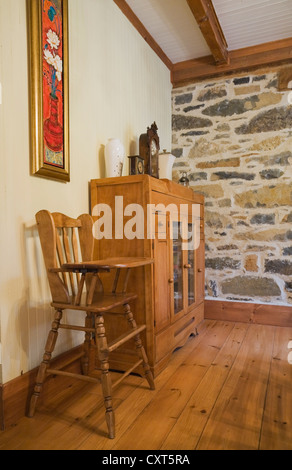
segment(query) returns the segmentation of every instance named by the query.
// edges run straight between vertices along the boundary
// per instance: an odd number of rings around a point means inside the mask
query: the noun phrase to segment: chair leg
[[[82,371],[83,375],[88,376],[89,372],[89,359],[91,340],[91,335],[90,331],[85,333],[84,350],[84,356],[82,357],[81,364]],[[92,317],[91,313],[86,315],[85,323],[85,327],[88,328],[92,328]]]
[[[143,362],[143,366],[145,374],[145,377],[149,384],[151,390],[155,390],[155,385],[152,372],[151,371],[148,361],[148,357],[147,356],[140,337],[140,333],[138,335],[134,337],[135,345],[138,356]],[[138,326],[137,325],[130,307],[128,303],[124,306],[124,310],[127,317],[127,319],[129,323],[132,328],[136,328]]]
[[[112,385],[111,378],[109,370],[109,354],[107,340],[105,333],[104,320],[103,316],[96,316],[95,321],[96,339],[97,353],[97,357],[100,363],[101,371],[102,372],[101,379],[102,388],[104,400],[106,411],[106,419],[108,430],[110,440],[115,438],[115,418],[113,409],[112,396]]]
[[[37,402],[42,390],[44,381],[46,377],[46,371],[49,365],[56,343],[58,336],[58,331],[62,317],[62,310],[57,310],[55,314],[55,318],[52,324],[52,328],[48,336],[47,342],[45,348],[45,352],[43,357],[43,361],[40,366],[38,372],[35,385],[33,394],[31,398],[29,412],[27,416],[33,418],[35,411]]]

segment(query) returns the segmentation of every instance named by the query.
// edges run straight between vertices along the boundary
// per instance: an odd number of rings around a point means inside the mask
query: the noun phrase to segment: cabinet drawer
[[[181,318],[176,322],[167,328],[162,332],[155,337],[155,362],[159,362],[162,358],[175,349],[180,346],[182,346],[189,336],[202,321],[204,317],[204,304],[202,303],[201,305]]]

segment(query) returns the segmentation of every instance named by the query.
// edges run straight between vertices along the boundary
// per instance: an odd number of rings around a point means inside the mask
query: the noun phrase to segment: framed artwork
[[[30,113],[31,145],[31,170],[33,175],[45,177],[67,182],[70,181],[69,160],[69,135],[68,50],[68,0],[28,0],[28,16],[30,40]]]

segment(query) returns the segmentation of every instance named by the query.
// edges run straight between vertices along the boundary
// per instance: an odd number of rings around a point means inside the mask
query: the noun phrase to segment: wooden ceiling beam
[[[291,63],[292,57],[292,38],[288,38],[281,40],[267,43],[256,46],[249,47],[229,52],[230,60],[229,64],[218,66],[214,64],[213,57],[209,56],[177,63],[173,65],[172,74],[172,81],[174,88],[185,84],[209,78],[221,76],[242,71],[247,71],[264,66],[270,67],[284,63]]]
[[[139,19],[132,10],[129,6],[125,0],[113,0],[116,4],[132,24],[144,39],[159,57],[162,61],[171,71],[173,64],[151,35],[146,29]]]
[[[219,65],[229,63],[229,55],[227,42],[217,16],[215,9],[211,0],[187,0],[189,6],[212,53],[216,64]]]

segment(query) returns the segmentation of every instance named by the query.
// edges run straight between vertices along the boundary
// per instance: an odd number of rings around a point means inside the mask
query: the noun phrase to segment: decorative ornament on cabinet
[[[158,128],[155,122],[151,125],[152,126],[147,128],[147,132],[140,135],[139,144],[139,154],[144,160],[144,173],[159,179],[159,160],[160,140],[157,132]]]
[[[137,175],[144,174],[144,159],[138,155],[134,156],[128,156],[130,165],[129,168],[129,174],[132,175]]]
[[[124,146],[118,138],[110,138],[107,143],[105,147],[105,155],[106,177],[118,177],[122,176],[123,167],[125,154]]]
[[[164,179],[172,180],[172,168],[175,161],[175,156],[170,153],[165,150],[167,149],[163,149],[163,153],[159,155],[159,178],[161,179],[166,178]]]
[[[179,179],[178,183],[182,185],[182,186],[189,187],[189,182],[188,173],[187,171],[183,171],[182,174],[181,178]]]

